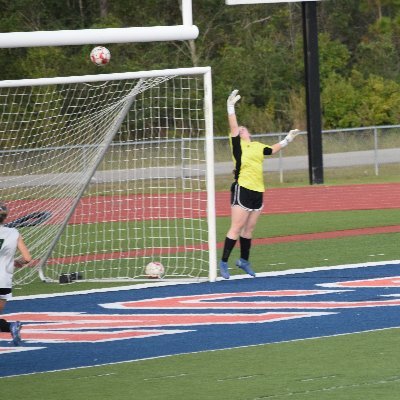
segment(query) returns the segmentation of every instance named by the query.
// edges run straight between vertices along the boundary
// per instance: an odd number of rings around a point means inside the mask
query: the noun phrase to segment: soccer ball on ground
[[[111,58],[111,56],[110,51],[106,48],[102,46],[98,46],[94,48],[93,48],[90,54],[90,58],[93,63],[98,66],[103,66],[109,63]]]
[[[148,278],[157,279],[157,278],[161,278],[164,274],[165,270],[163,265],[159,262],[151,262],[145,266],[145,273]]]

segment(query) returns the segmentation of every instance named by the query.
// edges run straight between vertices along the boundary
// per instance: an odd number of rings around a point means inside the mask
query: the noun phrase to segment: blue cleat
[[[241,258],[236,261],[236,266],[240,268],[253,277],[257,276],[256,275],[255,272],[251,269],[251,265],[250,262]]]
[[[15,346],[21,345],[20,344],[22,340],[20,335],[21,327],[22,325],[20,321],[15,321],[17,322],[11,322],[10,325],[10,329],[12,337],[13,342]]]
[[[221,261],[220,262],[219,266],[220,268],[220,272],[221,276],[225,279],[229,279],[230,277],[230,275],[228,271],[229,267],[227,262]]]

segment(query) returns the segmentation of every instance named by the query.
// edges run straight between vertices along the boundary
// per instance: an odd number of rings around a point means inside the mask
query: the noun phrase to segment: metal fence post
[[[280,183],[283,183],[283,151],[280,151],[279,154],[279,169],[280,179]],[[280,142],[282,140],[282,136],[279,134],[278,138],[278,142]]]
[[[378,176],[379,174],[379,170],[378,151],[378,131],[377,127],[374,127],[374,157],[375,171],[375,175]]]

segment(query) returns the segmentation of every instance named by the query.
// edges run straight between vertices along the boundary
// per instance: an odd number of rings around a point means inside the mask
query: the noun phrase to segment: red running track
[[[292,188],[277,188],[267,189],[264,196],[264,208],[263,212],[267,214],[288,213],[297,213],[327,211],[361,210],[378,209],[387,209],[400,208],[400,183],[392,183],[390,184],[374,184],[354,185],[332,186],[315,186]],[[225,192],[221,192],[216,195],[218,215],[229,215],[230,211],[229,200],[229,193]]]
[[[326,211],[382,209],[391,209],[400,208],[400,183],[392,183],[390,184],[376,184],[329,186],[316,186],[289,188],[275,188],[267,189],[264,195],[264,214],[295,213]],[[116,221],[128,221],[150,219],[205,217],[205,211],[200,211],[193,215],[193,210],[206,210],[206,192],[194,195],[186,194],[150,196],[142,195],[120,196],[94,196],[82,198],[70,222],[72,224],[92,223]],[[9,221],[35,211],[49,211],[53,213],[53,217],[47,223],[59,223],[65,215],[65,210],[72,204],[72,199],[47,199],[43,200],[28,200],[10,201],[9,206],[11,210]],[[230,192],[216,192],[216,216],[230,216]]]
[[[315,186],[296,188],[281,188],[267,189],[264,199],[265,203],[264,214],[316,212],[321,211],[384,209],[393,209],[400,208],[400,184],[394,183],[392,184],[348,185],[344,186]],[[312,240],[364,235],[400,232],[400,225],[392,225],[392,226],[355,229],[278,237],[254,239],[253,245]],[[76,213],[72,222],[100,222],[113,215],[109,209],[104,210],[104,198],[84,198]],[[110,259],[129,256],[134,257],[145,255],[145,250],[122,253],[112,253],[71,257],[67,259],[54,259],[49,262],[77,262],[86,259]],[[216,197],[216,211],[218,216],[230,216],[230,192],[217,192]],[[130,207],[134,202],[131,197],[119,197],[112,202],[110,197],[109,205],[117,202],[119,211],[126,210],[125,219],[135,218],[134,211]],[[162,216],[168,217],[168,207],[164,207]],[[159,250],[161,251],[181,251],[181,248]],[[223,243],[218,243],[218,248],[222,247]]]

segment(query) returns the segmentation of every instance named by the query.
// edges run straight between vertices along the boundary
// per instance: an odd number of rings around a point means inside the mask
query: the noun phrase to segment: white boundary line
[[[271,277],[290,275],[311,272],[333,270],[340,270],[360,268],[365,268],[375,266],[382,266],[390,264],[400,264],[400,260],[390,260],[392,261],[373,262],[369,262],[354,264],[347,264],[335,266],[316,267],[310,268],[291,269],[284,271],[278,271],[258,273],[256,278],[253,278],[246,275],[241,275],[231,276],[231,280],[226,280],[222,278],[218,278],[218,282],[245,279],[257,279],[257,277]],[[149,288],[182,285],[205,283],[203,282],[175,282],[144,283],[146,284],[134,284],[126,286],[118,286],[110,288],[93,289],[63,293],[59,293],[35,295],[21,296],[13,297],[12,301],[32,299],[49,298],[55,297],[76,295],[96,293],[112,292],[116,291],[133,290],[145,289]]]

